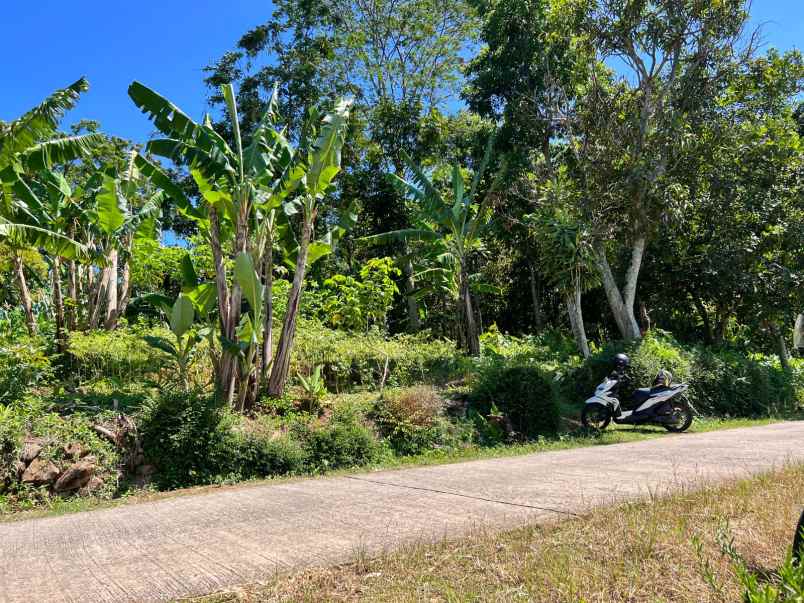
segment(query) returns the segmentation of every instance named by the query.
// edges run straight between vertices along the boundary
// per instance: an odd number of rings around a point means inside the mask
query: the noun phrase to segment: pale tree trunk
[[[99,328],[101,312],[104,306],[104,301],[108,297],[107,290],[109,286],[111,273],[107,266],[101,270],[100,278],[95,285],[95,289],[91,296],[91,311],[89,321],[89,328],[93,330]],[[94,277],[90,280],[95,281]]]
[[[73,331],[78,328],[79,320],[78,290],[79,284],[79,276],[76,261],[71,259],[68,263],[68,295],[70,300],[69,309],[67,315],[67,329]]]
[[[783,370],[787,372],[791,371],[790,356],[785,338],[783,333],[775,323],[771,323],[770,326],[772,334],[777,341],[779,359]]]
[[[121,280],[118,295],[118,305],[117,318],[125,315],[130,298],[130,265],[127,260],[123,265],[121,272]]]
[[[117,319],[125,315],[130,298],[130,263],[132,251],[132,242],[131,237],[127,237],[126,244],[126,251],[125,260],[122,266],[121,273],[121,279],[118,294],[118,300]]]
[[[13,258],[13,262],[15,274],[26,319],[26,325],[30,336],[37,334],[37,326],[35,317],[33,311],[33,303],[26,281],[22,259],[15,251]]]
[[[632,247],[631,260],[626,274],[625,285],[621,293],[610,266],[602,243],[595,243],[595,260],[609,305],[621,335],[625,339],[637,339],[641,337],[641,332],[635,314],[635,300],[637,283],[646,245],[646,238],[642,234],[634,240]]]
[[[579,351],[585,360],[591,355],[585,330],[581,303],[582,299],[580,287],[576,285],[573,291],[566,294],[566,305],[572,331]]]
[[[59,354],[65,353],[67,346],[65,328],[65,315],[61,284],[61,259],[57,256],[53,258],[52,269],[52,282],[55,320],[56,324],[56,349]]]
[[[459,316],[462,324],[458,327],[463,331],[465,348],[469,355],[474,356],[480,356],[480,345],[478,328],[475,317],[468,277],[464,266],[462,267],[460,279],[461,284]]]
[[[114,330],[117,324],[118,310],[118,250],[112,247],[107,256],[107,260],[108,264],[105,270],[108,274],[106,280],[106,299],[104,321],[104,328],[107,330]]]
[[[309,246],[313,233],[313,224],[315,219],[314,215],[304,217],[300,247],[297,259],[294,277],[288,300],[287,311],[284,321],[268,385],[269,396],[278,397],[283,394],[289,372],[291,355],[296,333],[296,324],[304,282]]]
[[[255,388],[258,391],[262,383],[266,382],[273,364],[273,305],[272,300],[273,278],[273,240],[269,239],[265,255],[263,273],[263,281],[265,286],[263,316],[264,323],[263,328],[263,335],[262,354],[260,370],[260,380]]]

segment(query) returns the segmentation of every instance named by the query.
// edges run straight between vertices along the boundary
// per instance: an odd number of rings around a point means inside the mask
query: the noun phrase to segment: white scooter
[[[631,362],[625,354],[618,354],[615,358],[615,372],[604,380],[597,388],[593,396],[586,400],[581,417],[582,426],[603,431],[613,421],[618,424],[653,425],[661,426],[672,432],[683,432],[689,428],[693,420],[692,406],[683,394],[690,387],[686,384],[673,384],[671,373],[661,370],[652,388],[637,389],[634,393],[632,399],[633,410],[622,410],[618,392],[619,386],[625,375],[625,370]]]

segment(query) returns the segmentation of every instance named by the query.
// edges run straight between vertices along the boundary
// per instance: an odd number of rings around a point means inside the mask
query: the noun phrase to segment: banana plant
[[[42,201],[40,197],[42,186],[37,184],[36,179],[39,174],[88,154],[92,147],[99,142],[100,137],[94,134],[68,137],[57,136],[57,127],[64,113],[74,107],[82,93],[88,89],[88,82],[82,78],[69,86],[55,92],[41,103],[14,121],[0,123],[0,240],[16,251],[13,258],[15,276],[26,317],[26,323],[31,334],[36,331],[36,321],[22,263],[20,251],[28,247],[45,247],[56,250],[59,255],[72,257],[86,253],[86,248],[65,234],[54,230],[41,219]]]
[[[170,355],[176,364],[182,386],[185,391],[189,391],[189,368],[193,358],[197,344],[203,339],[204,331],[192,329],[195,319],[195,308],[191,300],[181,293],[171,306],[163,302],[156,301],[156,305],[167,312],[168,318],[168,325],[176,341],[171,341],[163,337],[148,335],[143,338],[151,347],[158,349]]]
[[[446,195],[442,193],[429,175],[406,154],[402,155],[409,171],[409,179],[405,179],[396,174],[390,174],[391,181],[411,200],[418,211],[418,219],[414,227],[363,238],[370,243],[385,243],[399,240],[424,244],[430,266],[416,277],[427,277],[434,281],[443,289],[453,292],[460,345],[472,356],[480,355],[480,343],[470,285],[471,279],[469,261],[471,255],[483,248],[483,230],[492,219],[491,198],[497,184],[496,180],[482,200],[478,198],[478,187],[490,161],[493,138],[487,144],[484,156],[474,175],[469,191],[465,190],[463,173],[459,165],[453,165],[449,191]]]
[[[138,168],[171,196],[180,212],[195,221],[211,247],[215,266],[218,311],[223,352],[216,378],[219,393],[231,404],[247,409],[253,405],[268,368],[273,366],[268,390],[284,388],[299,302],[291,303],[279,343],[278,363],[272,357],[272,294],[273,250],[281,241],[280,229],[296,215],[302,215],[302,233],[298,239],[297,274],[291,293],[291,300],[300,298],[305,269],[312,255],[320,257],[332,247],[325,241],[314,241],[312,226],[321,203],[340,167],[340,152],[348,118],[349,102],[341,102],[327,116],[312,112],[305,132],[319,135],[304,137],[299,148],[294,148],[277,125],[278,95],[276,89],[261,120],[247,138],[241,133],[234,91],[230,84],[220,88],[227,105],[228,141],[217,132],[208,115],[198,124],[174,104],[139,82],[135,82],[128,88],[131,99],[166,137],[148,143],[149,152],[169,159],[188,168],[201,194],[201,202],[195,205],[170,180],[157,165],[140,157]],[[242,321],[241,308],[246,280],[228,272],[225,251],[230,248],[234,257],[250,256],[249,275],[255,273],[262,286],[261,323],[254,323],[256,299],[251,302],[250,325],[254,333],[245,352],[240,348],[249,324]],[[254,363],[243,363],[243,357],[252,359],[261,368],[253,373]]]
[[[160,190],[154,191],[150,184],[142,177],[137,166],[138,151],[130,151],[125,169],[110,168],[99,174],[95,190],[95,205],[89,216],[96,231],[96,245],[103,257],[101,276],[90,299],[90,328],[99,327],[102,311],[105,330],[113,330],[124,313],[129,301],[130,277],[130,258],[134,240],[141,238],[155,239],[157,235],[157,222],[161,213],[161,205],[165,194]]]

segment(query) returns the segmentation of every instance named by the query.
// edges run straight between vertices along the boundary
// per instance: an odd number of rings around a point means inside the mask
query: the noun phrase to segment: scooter
[[[624,371],[616,371],[597,387],[593,396],[586,400],[581,417],[582,426],[592,429],[603,430],[613,421],[618,424],[643,425],[659,425],[671,432],[683,432],[689,428],[693,420],[693,409],[683,393],[690,387],[686,384],[672,384],[672,376],[667,371],[661,371],[653,387],[636,389],[630,402],[636,407],[632,410],[622,410],[617,389],[624,378]]]

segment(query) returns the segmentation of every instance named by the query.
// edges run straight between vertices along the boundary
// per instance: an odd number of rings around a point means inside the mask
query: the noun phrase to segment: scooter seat
[[[639,388],[641,389],[636,389],[633,395],[633,402],[637,404],[641,404],[648,400],[651,396],[652,392],[652,388]]]

